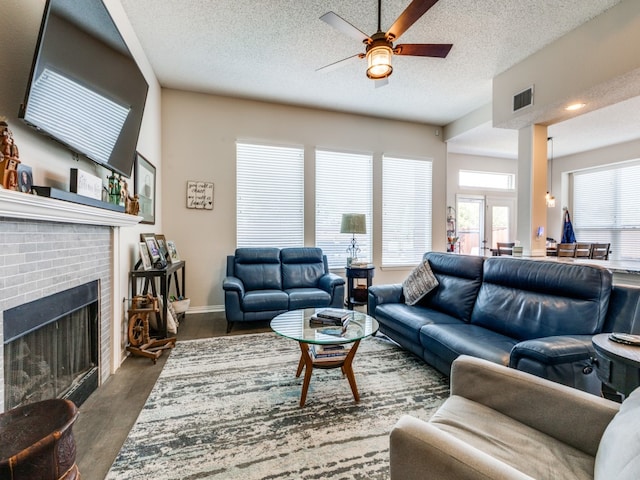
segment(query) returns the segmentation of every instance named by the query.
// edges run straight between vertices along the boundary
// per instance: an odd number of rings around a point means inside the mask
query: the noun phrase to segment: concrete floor
[[[73,428],[77,449],[77,463],[83,480],[103,480],[108,472],[157,379],[169,355],[165,353],[154,365],[150,359],[130,356],[123,363],[120,369],[114,374],[95,392],[87,399],[80,409],[80,415]],[[178,332],[178,341],[201,338],[206,338],[226,335],[226,323],[223,313],[190,314],[181,322]],[[230,335],[271,331],[268,322],[256,322],[244,325],[235,325]]]

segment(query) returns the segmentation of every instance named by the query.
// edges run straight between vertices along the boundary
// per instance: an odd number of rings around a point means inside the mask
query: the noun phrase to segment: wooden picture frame
[[[154,266],[161,258],[161,254],[160,249],[156,240],[155,234],[151,233],[142,233],[140,235],[141,241],[145,243],[147,247],[151,262]]]
[[[138,246],[139,254],[140,258],[142,262],[142,266],[144,270],[152,270],[152,265],[151,260],[147,246],[146,242],[139,242]]]
[[[156,185],[156,168],[143,156],[136,151],[136,159],[134,163],[134,194],[138,194],[139,214],[143,219],[140,223],[147,224],[155,224]]]
[[[155,237],[162,257],[166,259],[168,263],[171,263],[171,258],[168,251],[166,243],[166,239],[164,235],[160,234],[156,234]]]

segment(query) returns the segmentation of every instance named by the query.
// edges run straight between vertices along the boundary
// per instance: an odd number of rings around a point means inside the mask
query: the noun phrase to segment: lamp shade
[[[344,213],[342,217],[340,233],[366,234],[366,214],[348,213]]]
[[[392,49],[386,45],[381,45],[370,49],[367,53],[366,56],[368,64],[367,73],[368,78],[373,79],[382,79],[387,77],[391,74],[393,69],[391,65]]]

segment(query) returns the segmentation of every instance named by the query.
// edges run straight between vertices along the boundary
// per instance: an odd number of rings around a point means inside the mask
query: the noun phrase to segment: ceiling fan
[[[359,53],[320,68],[316,71],[328,71],[343,65],[345,61],[355,58],[367,58],[368,67],[366,72],[368,78],[376,80],[376,87],[386,83],[393,70],[391,63],[391,55],[400,55],[445,58],[453,46],[452,44],[399,44],[394,47],[393,43],[439,0],[413,0],[396,20],[386,33],[381,30],[381,0],[378,0],[378,31],[374,34],[369,36],[335,13],[331,11],[323,15],[320,19],[345,34],[366,44],[365,53]]]

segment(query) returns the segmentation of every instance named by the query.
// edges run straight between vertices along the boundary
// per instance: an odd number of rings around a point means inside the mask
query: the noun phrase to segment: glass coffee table
[[[305,368],[305,372],[300,402],[300,407],[304,406],[311,377],[314,368],[326,369],[341,368],[343,373],[348,379],[355,401],[359,403],[360,397],[358,391],[352,366],[353,360],[361,340],[375,334],[379,329],[378,323],[373,317],[357,311],[343,310],[342,312],[349,315],[349,320],[346,328],[327,325],[316,325],[311,323],[312,316],[327,309],[319,308],[290,311],[276,316],[271,322],[271,329],[279,335],[297,341],[301,350],[301,355],[296,374],[298,378]],[[334,350],[342,353],[331,354]]]

